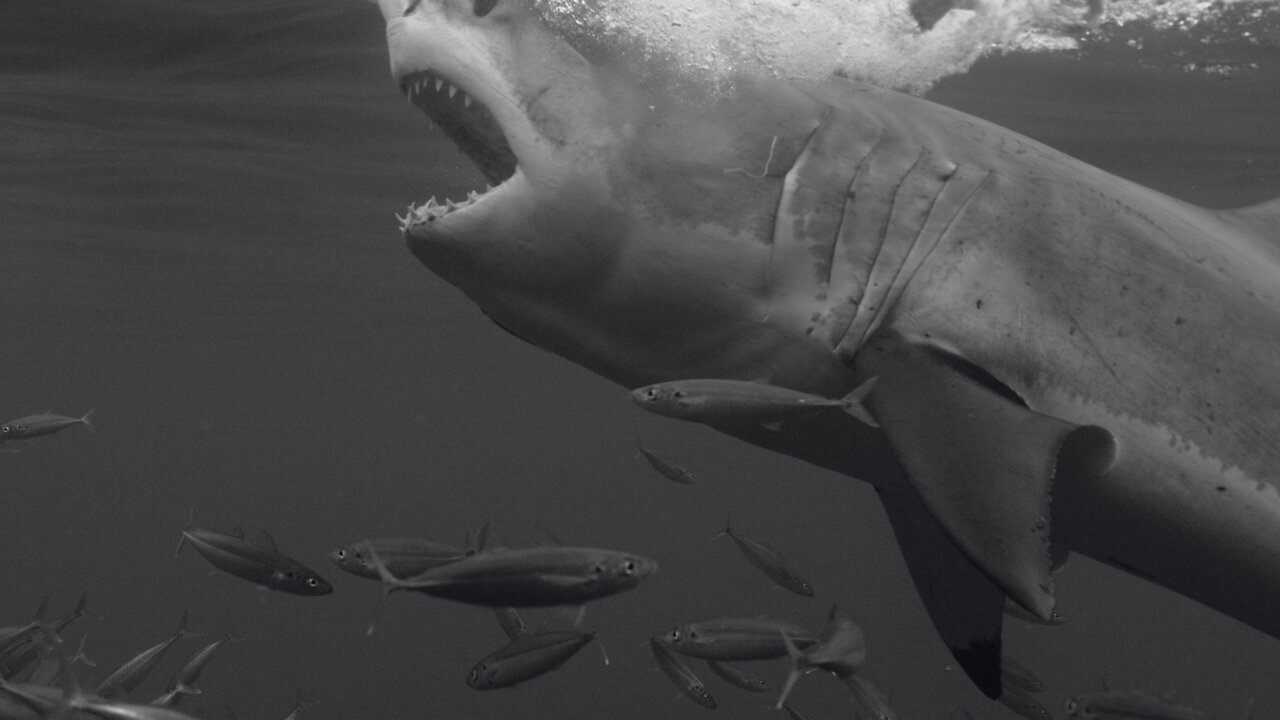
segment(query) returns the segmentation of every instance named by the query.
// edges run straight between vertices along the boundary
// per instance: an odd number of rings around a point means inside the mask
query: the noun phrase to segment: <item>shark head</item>
[[[412,252],[430,269],[468,294],[495,322],[516,335],[629,386],[694,374],[738,378],[778,377],[779,356],[830,365],[830,350],[767,320],[769,242],[781,179],[820,112],[819,105],[788,86],[770,86],[768,98],[746,78],[732,94],[672,91],[673,81],[655,65],[565,40],[529,0],[379,0],[386,23],[392,73],[406,97],[457,143],[495,187],[461,200],[415,204],[400,222]],[[813,378],[812,367],[794,375]]]

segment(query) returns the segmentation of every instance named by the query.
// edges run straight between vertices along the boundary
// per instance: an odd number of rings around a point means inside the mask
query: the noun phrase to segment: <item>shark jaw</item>
[[[592,65],[546,28],[525,0],[377,0],[386,21],[391,70],[404,96],[433,122],[473,161],[491,185],[482,192],[477,188],[462,199],[429,200],[413,204],[400,220],[401,228],[420,257],[434,246],[456,242],[522,244],[523,226],[532,214],[549,213],[566,197],[565,188],[586,192],[602,186],[608,148],[616,143],[613,125],[600,119],[615,99],[601,84]]]

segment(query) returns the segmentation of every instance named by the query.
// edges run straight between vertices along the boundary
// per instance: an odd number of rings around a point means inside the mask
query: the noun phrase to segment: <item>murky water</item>
[[[509,337],[406,253],[392,213],[433,193],[458,197],[484,180],[398,93],[387,73],[380,14],[368,3],[328,0],[79,2],[6,4],[0,12],[0,417],[94,409],[95,432],[77,428],[0,453],[0,625],[24,624],[45,594],[59,616],[86,587],[95,615],[87,647],[102,673],[170,633],[185,608],[197,630],[245,635],[205,672],[204,694],[183,706],[207,717],[284,717],[298,693],[320,701],[303,718],[698,717],[707,712],[682,698],[654,667],[645,639],[678,622],[719,615],[772,613],[818,627],[833,602],[859,620],[870,644],[866,672],[908,718],[1010,716],[974,691],[933,633],[870,488],[697,428],[642,415],[619,388]],[[1021,131],[1114,172],[1198,204],[1226,208],[1280,195],[1280,42],[1275,4],[1118,2],[1095,30],[1070,27],[1083,4],[990,2],[985,12],[961,11],[920,35],[899,3],[546,3],[551,21],[681,57],[707,81],[744,66],[793,75],[837,70],[908,88]],[[379,588],[330,568],[323,556],[336,545],[369,535],[421,535],[459,542],[486,520],[513,546],[544,541],[538,523],[568,543],[629,549],[658,559],[662,569],[641,588],[591,606],[588,615],[613,659],[606,668],[592,650],[517,690],[478,694],[463,683],[469,667],[503,640],[489,612],[398,593],[388,601],[372,639],[364,634],[378,604]],[[1280,642],[1132,577],[1077,557],[1058,581],[1064,627],[1009,626],[1005,646],[1044,679],[1053,711],[1072,691],[1135,686],[1235,719],[1254,696],[1259,718],[1280,716]],[[337,590],[323,599],[266,594],[173,549],[193,507],[196,526],[271,531],[280,547],[325,573]],[[813,601],[771,587],[723,540],[711,541],[731,509],[736,526],[784,550],[818,589]],[[811,676],[795,691],[794,704],[812,718],[848,716],[847,700],[837,683]],[[677,487],[634,458],[637,437],[694,469],[698,484]],[[763,698],[709,680],[726,716],[772,718]],[[822,32],[802,53],[790,39],[820,18]],[[177,656],[137,696],[159,695]],[[776,661],[751,668],[777,684],[786,668]],[[563,626],[567,615],[549,610],[526,619]]]

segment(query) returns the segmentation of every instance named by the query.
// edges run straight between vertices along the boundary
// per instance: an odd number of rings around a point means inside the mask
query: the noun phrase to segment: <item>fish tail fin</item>
[[[63,689],[62,697],[59,706],[51,713],[43,716],[49,720],[60,720],[68,715],[70,710],[83,705],[86,698],[78,677],[75,672],[74,663],[63,653],[58,658],[59,668],[62,679]]]
[[[71,622],[87,614],[87,590],[84,590],[79,597],[73,612],[60,624],[64,627]]]
[[[78,419],[80,423],[84,424],[92,428],[94,427],[90,419],[96,409],[92,408],[87,411]]]
[[[195,507],[193,503],[189,510],[189,514],[187,523],[182,532],[179,539],[178,544],[175,549],[174,558],[178,557],[184,543],[188,539],[187,532],[193,527],[194,521]]]
[[[377,553],[372,542],[365,538],[364,543],[369,552],[369,558],[378,574],[383,587],[383,592],[374,613],[374,617],[366,629],[366,635],[371,637],[375,633],[377,623],[380,617],[387,598],[391,592],[403,586],[402,581],[391,574]]]
[[[842,398],[845,412],[871,427],[879,427],[878,423],[863,404],[863,400],[869,395],[878,380],[878,376],[873,376],[860,384]]]
[[[778,700],[774,709],[782,709],[790,693],[804,670],[804,657],[786,632],[782,630],[781,635],[789,657],[792,663],[791,667]]]
[[[731,510],[726,512],[726,519],[724,529],[719,532],[710,539],[714,539],[725,536],[732,538],[733,534],[731,523]]]
[[[198,695],[202,694],[202,690],[198,688],[188,685],[179,681],[174,685],[173,690],[176,693],[180,695]]]

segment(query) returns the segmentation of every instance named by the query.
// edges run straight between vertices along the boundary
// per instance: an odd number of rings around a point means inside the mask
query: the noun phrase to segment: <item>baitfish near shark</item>
[[[732,435],[874,484],[931,619],[958,662],[985,695],[999,697],[1002,611],[1006,597],[1043,620],[1054,618],[1053,570],[1072,550],[1114,564],[1280,638],[1280,477],[1280,200],[1228,212],[1201,209],[1101,171],[1009,130],[921,99],[840,78],[801,81],[742,75],[724,92],[693,95],[674,69],[633,61],[627,48],[563,38],[529,0],[499,0],[481,16],[462,0],[378,0],[387,25],[391,71],[410,101],[444,128],[496,187],[460,203],[428,201],[400,219],[410,249],[426,266],[462,290],[507,331],[631,389],[681,378],[767,379],[774,386],[835,399],[878,377],[866,403],[879,429],[838,412],[791,418],[775,426],[718,426]]]
[[[543,631],[535,633],[527,633],[511,639],[509,643],[494,651],[478,662],[469,673],[466,683],[474,689],[483,690],[510,687],[552,671],[567,661],[596,636],[595,632]]]
[[[0,442],[7,440],[27,439],[55,433],[70,427],[81,424],[92,427],[90,419],[95,410],[91,409],[79,417],[65,416],[49,412],[26,416],[9,421],[0,427]]]
[[[184,544],[191,544],[197,552],[217,568],[266,588],[298,595],[319,596],[331,593],[333,588],[326,580],[297,560],[279,551],[270,535],[264,531],[259,542],[253,542],[239,535],[231,535],[210,530],[188,527],[182,534],[175,552],[175,557],[179,554]]]

